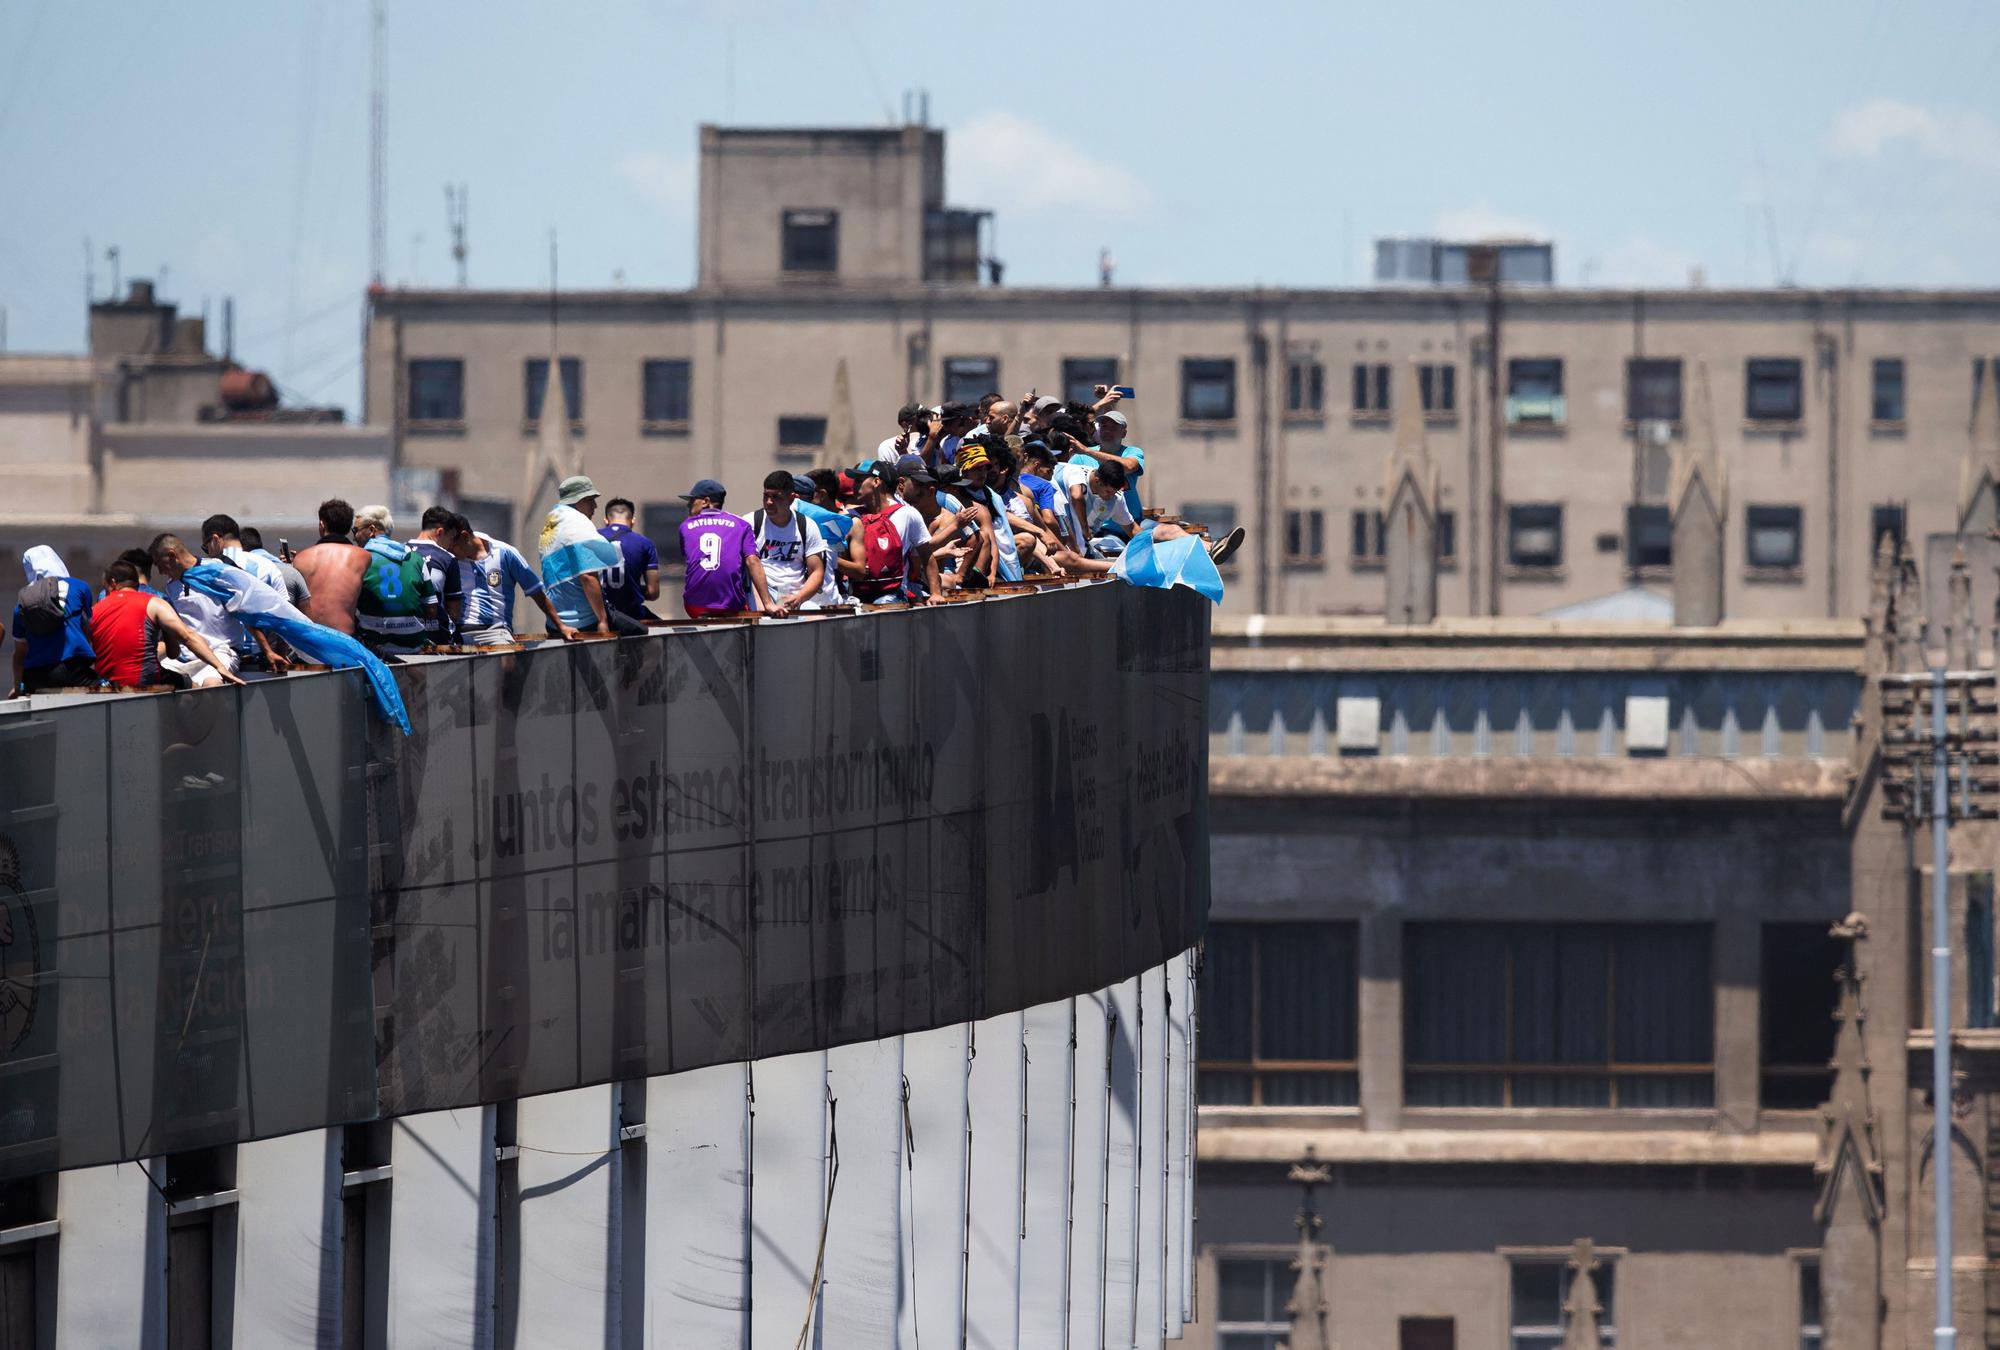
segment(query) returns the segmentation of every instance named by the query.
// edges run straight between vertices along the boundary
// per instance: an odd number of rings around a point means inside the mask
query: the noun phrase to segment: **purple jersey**
[[[679,528],[685,561],[684,604],[692,610],[709,609],[733,610],[743,608],[747,602],[747,581],[744,570],[745,559],[755,554],[757,546],[754,532],[747,521],[725,511],[711,510],[688,518]]]
[[[605,525],[599,531],[600,535],[618,546],[621,557],[620,566],[607,570],[602,582],[605,600],[613,607],[633,618],[643,618],[645,614],[647,573],[659,569],[660,561],[656,546],[646,537],[623,522]]]

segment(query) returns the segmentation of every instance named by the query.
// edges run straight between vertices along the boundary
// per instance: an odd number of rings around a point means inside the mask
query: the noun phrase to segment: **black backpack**
[[[22,627],[30,636],[48,636],[62,631],[67,618],[66,594],[62,578],[45,576],[28,584],[16,596]]]

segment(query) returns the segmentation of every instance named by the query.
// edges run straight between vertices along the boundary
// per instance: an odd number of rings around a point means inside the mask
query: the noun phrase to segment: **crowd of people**
[[[101,593],[69,571],[52,547],[32,546],[21,557],[26,579],[12,616],[14,694],[87,687],[148,688],[240,683],[244,672],[283,673],[302,661],[367,667],[381,700],[394,694],[382,662],[423,651],[514,645],[516,592],[539,609],[549,639],[644,633],[661,598],[661,546],[637,530],[634,502],[619,496],[603,502],[591,478],[566,478],[535,542],[539,564],[443,505],[425,510],[412,537],[399,541],[390,509],[329,499],[318,507],[319,537],[305,549],[270,551],[257,531],[222,513],[208,517],[190,540],[168,532],[123,553],[104,570]],[[1100,386],[1089,404],[1031,395],[1016,404],[992,393],[975,404],[907,405],[873,456],[849,467],[769,472],[750,515],[731,513],[726,485],[705,477],[680,496],[688,510],[674,543],[685,562],[681,606],[690,619],[762,613],[777,617],[853,604],[929,604],[1038,575],[1057,579],[1121,571],[1121,555],[1183,539],[1209,563],[1220,563],[1243,542],[1240,528],[1212,542],[1144,504],[1145,451],[1131,442],[1120,390]]]

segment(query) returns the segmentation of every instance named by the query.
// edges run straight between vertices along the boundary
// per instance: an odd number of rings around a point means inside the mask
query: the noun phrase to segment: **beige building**
[[[746,495],[767,469],[852,462],[890,433],[901,402],[1131,384],[1133,438],[1147,453],[1146,502],[1252,534],[1230,572],[1229,613],[1344,614],[1381,612],[1386,472],[1396,408],[1417,404],[1440,483],[1443,614],[1530,616],[1597,601],[1617,613],[1663,613],[1672,555],[1665,513],[1673,451],[1688,436],[1712,437],[1728,486],[1725,614],[1753,619],[1859,614],[1873,541],[1885,529],[1920,539],[1955,531],[1957,476],[1974,395],[2000,357],[2000,292],[1603,290],[1503,284],[1360,289],[1024,289],[981,283],[980,213],[945,206],[941,131],[760,131],[704,128],[701,135],[700,266],[695,290],[563,292],[553,335],[547,293],[395,290],[374,295],[366,358],[366,420],[390,428],[401,464],[456,471],[476,514],[512,509],[554,347],[585,466],[608,490],[635,498],[665,533],[692,478],[715,475]]]
[[[330,494],[360,502],[391,501],[389,436],[381,429],[347,425],[338,409],[283,407],[269,379],[209,350],[206,323],[157,298],[149,281],[134,280],[127,295],[91,306],[87,355],[0,354],[0,609],[10,609],[24,547],[52,544],[77,576],[96,586],[104,566],[121,551],[147,542],[159,531],[193,531],[207,515],[222,511],[261,529],[273,550],[282,536],[300,548],[316,537],[315,505]]]

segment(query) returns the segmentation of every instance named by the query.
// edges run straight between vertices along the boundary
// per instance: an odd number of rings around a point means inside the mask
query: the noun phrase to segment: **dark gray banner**
[[[0,1179],[917,1031],[1106,987],[1191,945],[1206,918],[1207,604],[1193,594],[1102,584],[969,605],[425,662],[397,671],[415,733],[405,739],[371,716],[357,675],[266,681],[239,691],[92,700],[0,716]]]

